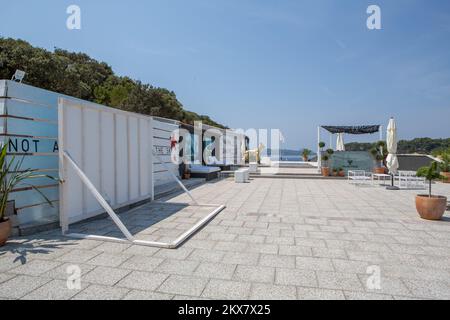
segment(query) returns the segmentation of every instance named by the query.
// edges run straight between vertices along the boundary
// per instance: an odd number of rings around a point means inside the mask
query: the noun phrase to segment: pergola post
[[[321,167],[322,163],[321,159],[320,144],[321,140],[320,129],[322,127],[318,126],[318,134],[317,151],[317,159],[318,167],[318,171],[321,172]]]

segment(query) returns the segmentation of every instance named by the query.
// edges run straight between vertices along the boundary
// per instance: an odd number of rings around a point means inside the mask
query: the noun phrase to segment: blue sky
[[[387,124],[390,115],[397,118],[400,138],[429,137],[450,137],[450,2],[445,0],[389,0],[306,1],[294,0],[273,1],[265,0],[138,0],[118,1],[96,0],[46,0],[34,1],[3,1],[0,16],[0,36],[21,38],[36,46],[52,49],[56,47],[84,52],[111,65],[116,73],[174,90],[186,108],[209,116],[233,128],[280,128],[286,137],[285,148],[315,147],[318,124],[348,125],[369,124]],[[71,4],[80,5],[82,12],[82,31],[69,31],[66,27],[66,7]],[[379,4],[382,14],[382,31],[366,29],[367,7],[371,4]],[[375,141],[378,136],[348,137],[346,141]]]

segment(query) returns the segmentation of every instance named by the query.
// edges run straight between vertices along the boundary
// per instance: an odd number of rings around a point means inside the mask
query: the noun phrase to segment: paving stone
[[[173,300],[178,301],[187,301],[196,300],[194,301],[201,300],[206,300],[204,301],[213,300],[211,299],[210,299],[202,297],[189,296],[179,295],[175,295],[175,298],[174,296]]]
[[[237,242],[250,243],[264,243],[265,241],[265,236],[255,235],[238,235],[237,239],[236,240]]]
[[[186,259],[192,252],[193,250],[192,248],[180,247],[176,249],[162,249],[158,251],[158,252],[154,254],[154,257],[163,258],[173,259],[182,260]]]
[[[276,267],[282,267],[295,268],[295,257],[291,256],[274,255],[262,254],[260,258],[259,263],[261,266]]]
[[[23,297],[22,299],[27,300],[66,300],[70,299],[77,294],[82,290],[90,284],[86,284],[88,283],[81,282],[81,289],[69,289],[67,285],[67,281],[61,280],[52,280],[35,290]]]
[[[82,277],[82,281],[86,281],[93,284],[98,284],[102,285],[113,286],[131,272],[130,270],[116,268],[106,267],[99,266],[94,269]]]
[[[244,265],[255,265],[258,263],[260,255],[259,253],[251,253],[231,252],[227,252],[222,260],[223,263],[231,264]]]
[[[87,250],[83,250],[75,249],[57,258],[58,261],[73,263],[84,263],[88,261],[101,253],[100,251]]]
[[[302,256],[312,256],[312,248],[300,246],[284,245],[280,245],[279,248],[279,254],[282,255]]]
[[[111,253],[120,253],[131,247],[131,244],[118,243],[110,242],[105,242],[100,245],[94,248],[93,250],[97,251],[101,251]]]
[[[368,252],[354,251],[348,250],[347,253],[349,259],[355,261],[365,261],[374,264],[381,263],[383,260],[380,255],[379,253],[373,252]]]
[[[218,279],[231,279],[236,268],[236,265],[230,264],[216,263],[204,262],[199,265],[194,274],[199,277],[202,277]]]
[[[408,288],[413,294],[414,296],[418,297],[434,299],[445,300],[450,300],[450,287],[447,283],[436,281],[425,281],[421,280],[405,279],[403,281]]]
[[[128,289],[124,288],[96,285],[90,285],[72,298],[74,300],[119,300],[123,298],[129,291]]]
[[[164,260],[163,258],[159,258],[147,256],[133,256],[120,265],[120,268],[127,269],[145,271],[153,271],[157,266],[161,264]]]
[[[295,300],[297,297],[296,288],[293,286],[283,286],[277,285],[263,284],[257,283],[259,284],[252,284],[251,292],[250,297],[251,300]]]
[[[14,268],[16,268],[22,265],[23,263],[19,260],[17,260],[16,256],[11,254],[12,255],[4,256],[0,256],[0,273],[9,271],[10,270]]]
[[[204,262],[218,262],[222,260],[225,254],[225,252],[218,251],[212,250],[196,249],[189,255],[188,259],[190,260]]]
[[[0,273],[0,284],[7,281],[16,276],[17,275],[13,274]]]
[[[41,277],[35,277],[24,275],[19,275],[1,284],[0,285],[0,298],[18,299],[30,293],[34,290],[40,287],[46,283],[50,281],[50,279]]]
[[[239,282],[235,281],[221,280],[210,280],[203,292],[201,296],[215,299],[236,300],[243,299],[247,299],[250,293],[250,283]]]
[[[334,268],[331,259],[327,258],[307,257],[296,257],[296,268],[300,269],[309,270],[334,271]]]
[[[258,291],[250,286],[258,284],[275,286],[273,292],[267,292],[268,299],[274,296],[284,298],[292,294],[278,288],[297,286],[297,299],[313,298],[336,299],[351,299],[381,298],[408,299],[446,299],[450,291],[450,226],[442,222],[431,222],[418,219],[414,206],[415,190],[402,190],[396,194],[381,188],[357,188],[346,181],[337,180],[255,179],[249,184],[237,185],[230,179],[207,184],[192,191],[203,202],[219,201],[229,206],[217,218],[177,249],[171,250],[98,241],[64,238],[54,231],[28,237],[12,238],[0,254],[0,287],[17,280],[17,285],[9,287],[23,293],[19,298],[70,298],[61,287],[68,279],[67,267],[72,265],[81,267],[84,296],[101,299],[133,297],[190,299],[200,297],[213,300],[217,297],[247,299]],[[158,239],[173,239],[166,235],[182,233],[203,215],[196,209],[184,209],[173,216],[174,208],[166,209],[153,203],[120,216],[141,233],[139,237],[152,237],[155,232],[161,234]],[[130,272],[115,285],[99,286],[99,290],[84,278],[96,267],[88,263],[112,265],[110,273]],[[83,223],[78,227],[99,231],[104,234],[112,232],[121,235],[108,219]],[[380,290],[369,290],[367,286],[367,264],[380,266],[381,286]],[[170,277],[195,265],[191,271],[203,277],[190,275],[183,286],[175,280],[171,284]],[[435,184],[436,193],[445,194],[450,193],[450,185]],[[172,286],[173,293],[159,291],[165,281]],[[177,202],[190,201],[185,194],[169,199]],[[197,292],[190,292],[190,284],[200,281]],[[17,272],[34,274],[31,278],[21,274],[15,276],[11,270],[17,268]],[[154,271],[165,261],[165,272]],[[157,219],[165,219],[156,226],[148,228]],[[223,277],[232,280],[214,279],[206,277]],[[317,284],[312,281],[312,275],[316,276]],[[275,268],[282,269],[275,275]],[[176,219],[187,222],[176,223]],[[42,285],[35,287],[40,280]]]
[[[261,282],[274,283],[275,277],[275,268],[271,267],[252,266],[238,265],[234,274],[233,280],[241,281],[256,282]]]
[[[112,253],[104,252],[87,261],[86,263],[98,266],[115,267],[119,266],[120,265],[131,257],[131,255],[129,255],[121,253]]]
[[[132,289],[147,291],[153,291],[157,289],[168,277],[168,275],[160,273],[152,272],[133,271],[115,285],[121,287]]]
[[[140,301],[145,300],[171,300],[173,297],[173,295],[170,295],[156,292],[146,291],[132,290],[122,299],[127,300],[136,300]]]
[[[256,244],[250,243],[252,244],[248,244],[248,245],[245,249],[246,252],[258,253],[265,254],[278,254],[279,249],[278,245],[274,244]]]
[[[405,285],[403,280],[399,278],[386,277],[383,273],[383,269],[381,269],[380,280],[380,288],[374,289],[368,289],[370,288],[368,284],[368,279],[370,275],[367,274],[363,275],[358,275],[361,281],[367,292],[372,293],[392,295],[401,296],[412,296],[411,292]]]
[[[80,264],[69,263],[65,263],[57,267],[42,274],[41,277],[42,277],[61,280],[67,280],[69,276],[73,274],[73,272],[72,268],[76,267],[80,269],[81,273],[82,280],[84,276],[96,267],[94,265]]]
[[[247,243],[231,242],[218,241],[215,247],[214,246],[214,250],[224,251],[241,252],[245,251],[249,246],[250,244]]]
[[[317,274],[318,282],[320,288],[334,289],[343,290],[360,291],[364,291],[361,283],[357,275],[357,274],[344,273],[317,271],[316,274]]]
[[[153,247],[151,247],[147,246],[133,245],[121,252],[124,254],[144,256],[152,256],[161,249]]]
[[[361,261],[355,261],[339,259],[333,259],[333,264],[335,268],[335,271],[345,273],[357,273],[364,274],[367,272],[367,268],[371,265],[367,262]]]
[[[199,266],[200,262],[196,261],[182,260],[178,260],[166,259],[153,270],[156,272],[181,275],[191,275],[193,274],[195,269]]]
[[[81,239],[79,240],[78,240],[69,246],[72,249],[82,249],[86,250],[93,249],[103,244],[103,242],[101,241],[86,239]]]
[[[339,290],[333,290],[320,288],[298,287],[297,288],[297,295],[299,300],[345,300],[345,297],[343,292]]]
[[[347,300],[376,300],[374,301],[383,300],[394,300],[393,296],[382,294],[372,293],[362,292],[344,291],[344,294]]]
[[[208,281],[208,279],[196,277],[186,276],[171,275],[160,287],[158,291],[171,294],[199,297],[203,291]]]
[[[209,235],[209,239],[213,241],[232,241],[236,239],[237,238],[237,234],[229,233],[212,233]]]
[[[299,238],[295,238],[295,242],[297,246],[314,247],[326,247],[327,245],[325,241],[321,239],[300,238]]]
[[[316,276],[314,271],[285,268],[276,268],[276,278],[275,283],[279,285],[291,285],[300,286],[317,287],[317,281]]]
[[[216,245],[216,241],[211,240],[207,240],[201,239],[203,240],[194,239],[190,239],[190,240],[183,244],[183,246],[187,248],[200,249],[211,250]]]
[[[33,276],[37,276],[45,273],[63,264],[62,262],[49,261],[43,260],[31,260],[31,261],[25,264],[19,266],[8,271],[11,272],[9,273],[28,275]]]

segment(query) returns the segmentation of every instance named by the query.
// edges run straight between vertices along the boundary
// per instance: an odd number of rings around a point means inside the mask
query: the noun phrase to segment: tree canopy
[[[40,48],[34,47],[26,41],[0,37],[0,79],[10,79],[17,69],[23,70],[27,73],[23,82],[30,85],[113,107],[143,114],[168,118],[191,124],[195,121],[203,121],[204,124],[224,128],[224,126],[214,121],[207,116],[185,110],[182,104],[177,98],[174,92],[164,88],[155,87],[130,78],[117,76],[108,64],[96,60],[83,53],[76,53],[56,48],[53,52]]]
[[[421,138],[417,138],[412,140],[400,140],[398,143],[398,154],[410,154],[414,153],[425,154],[438,154],[450,149],[450,138],[444,139]],[[346,144],[346,151],[368,151],[373,148],[377,147],[376,143],[360,143],[355,142]]]

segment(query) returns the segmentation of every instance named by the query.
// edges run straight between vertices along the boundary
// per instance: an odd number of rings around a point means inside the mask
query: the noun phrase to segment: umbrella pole
[[[400,188],[394,185],[394,174],[391,173],[391,186],[389,186],[385,189],[390,190],[400,190]]]

